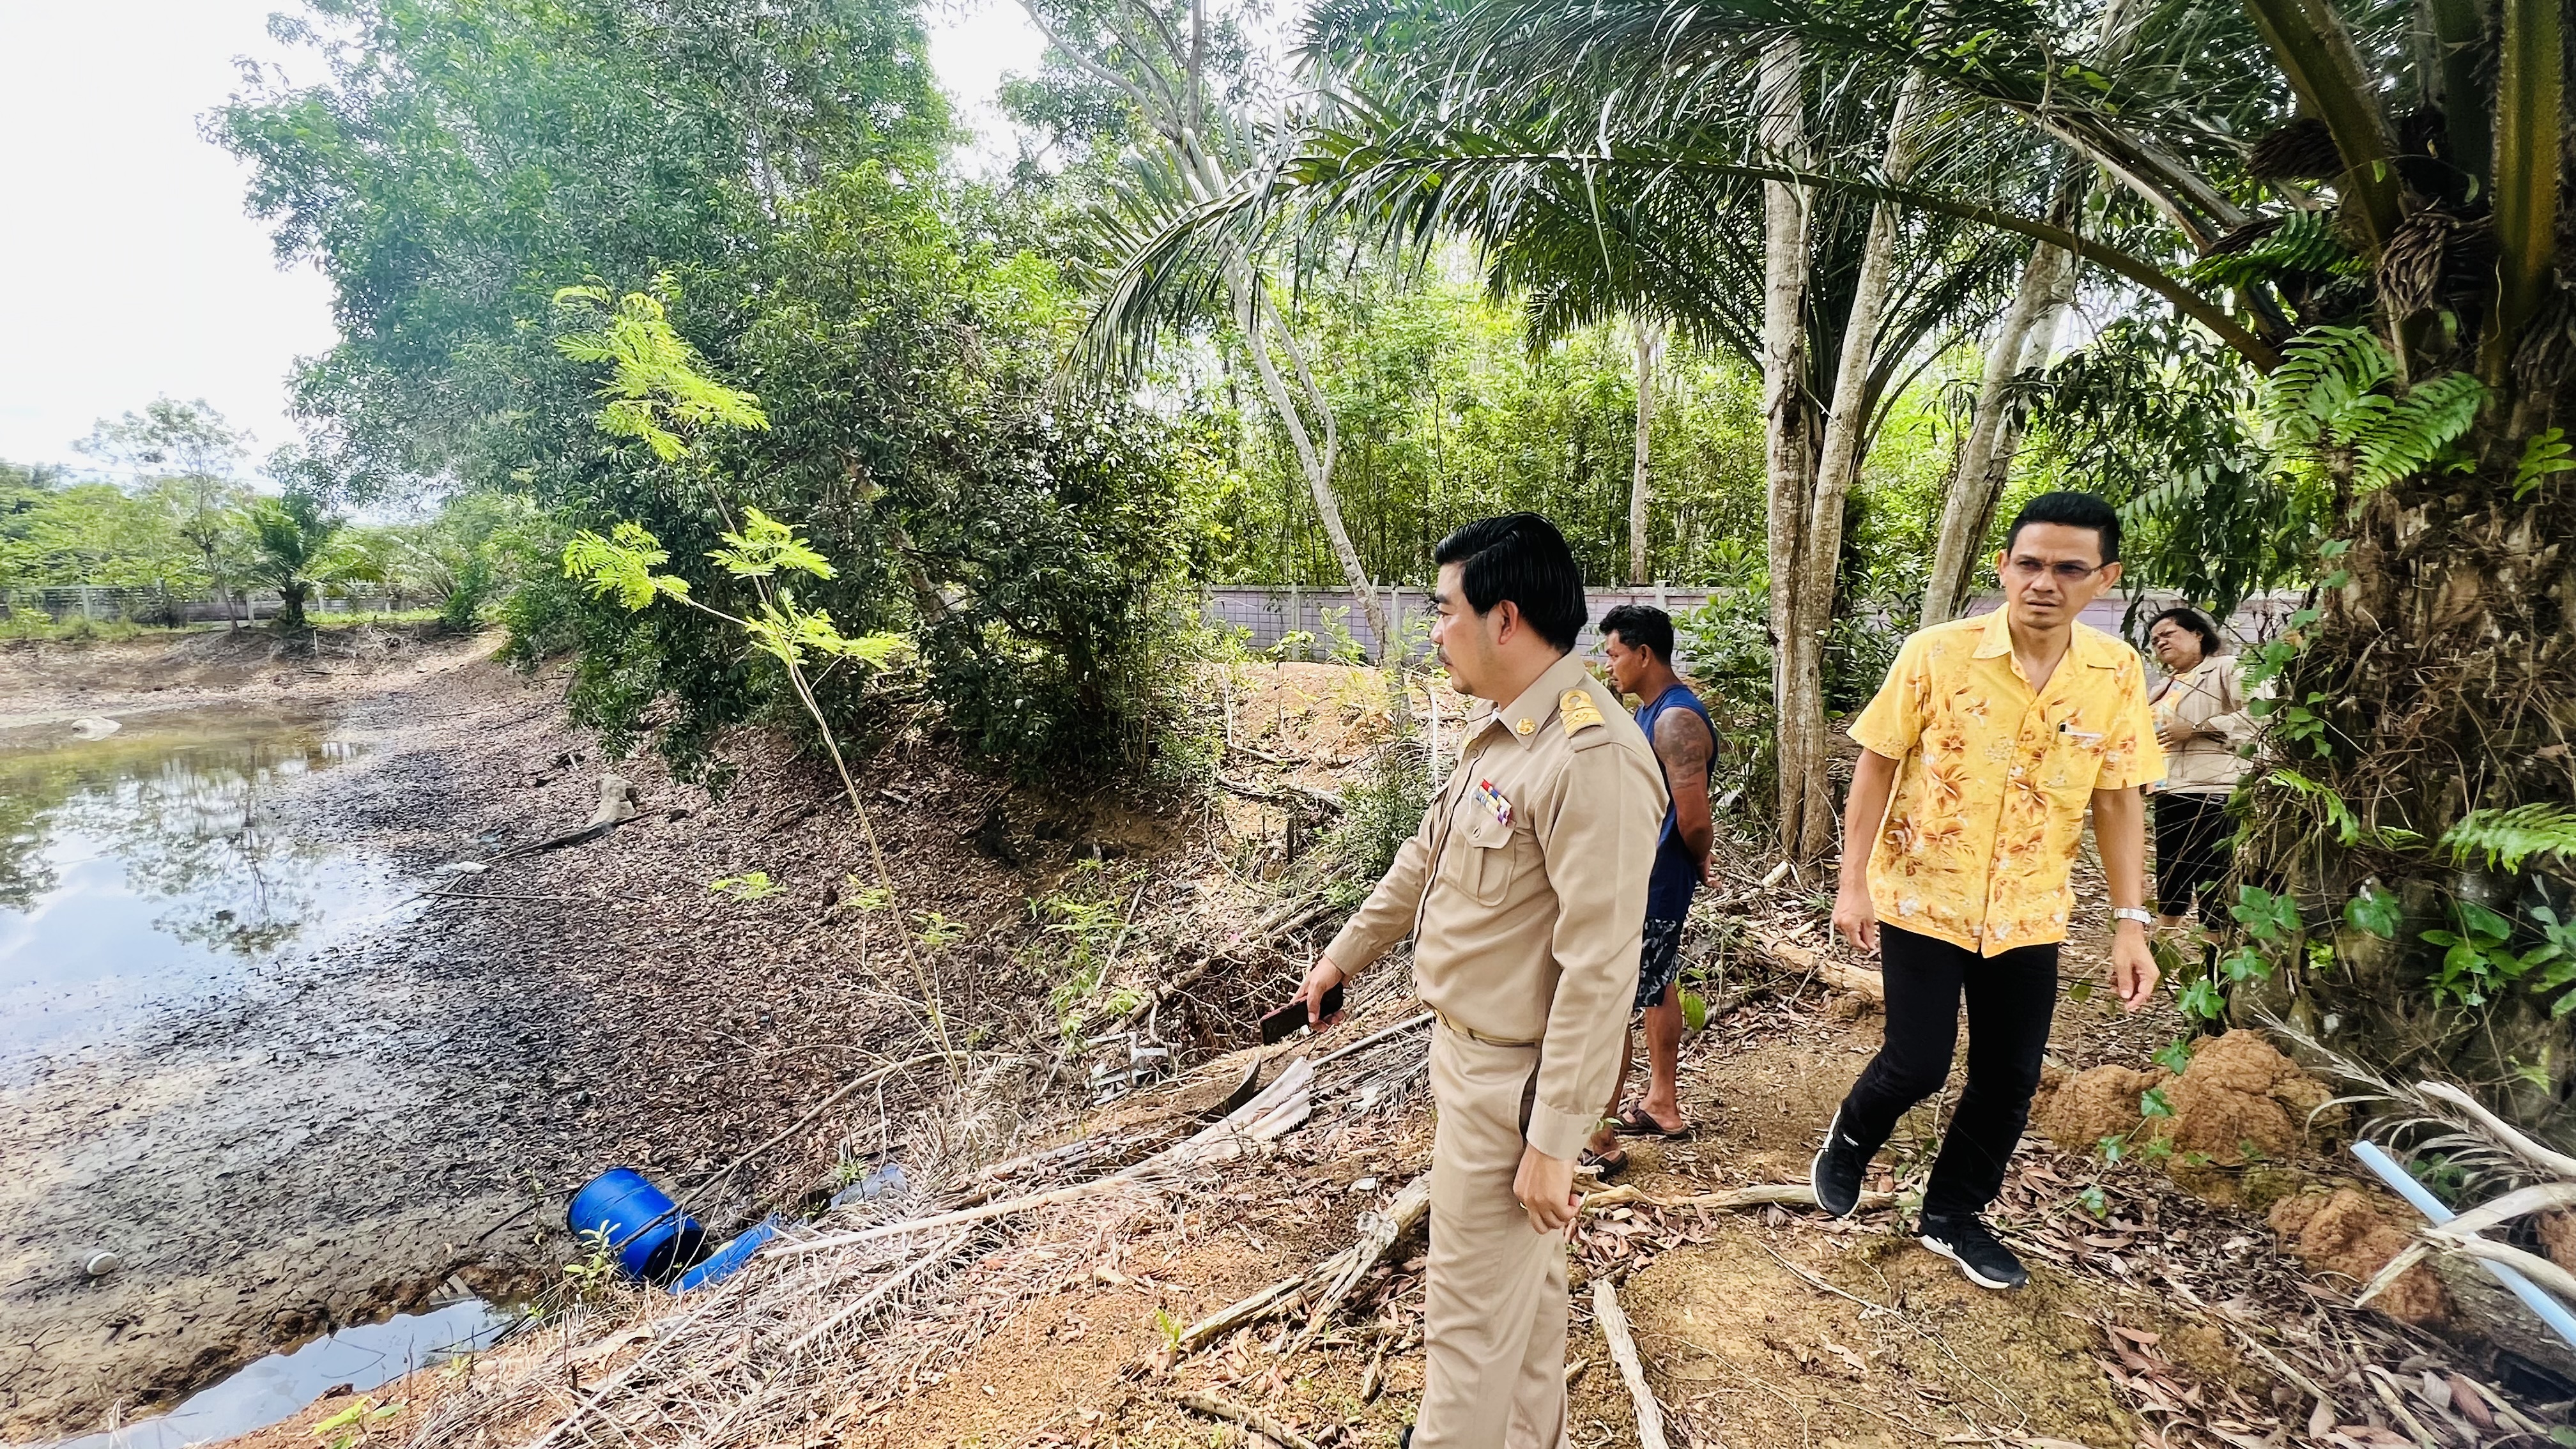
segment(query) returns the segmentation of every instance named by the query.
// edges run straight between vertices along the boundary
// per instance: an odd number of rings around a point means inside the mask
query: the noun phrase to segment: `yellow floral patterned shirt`
[[[2093,790],[2134,787],[2161,777],[2165,762],[2151,722],[2140,658],[2127,643],[2077,622],[2068,651],[2043,690],[2034,693],[2012,653],[2006,616],[2001,611],[1927,628],[1907,639],[1882,689],[1849,728],[1857,744],[1900,763],[1888,811],[1870,857],[1868,877],[1879,921],[1988,955],[2065,939],[2073,897],[2068,878]]]

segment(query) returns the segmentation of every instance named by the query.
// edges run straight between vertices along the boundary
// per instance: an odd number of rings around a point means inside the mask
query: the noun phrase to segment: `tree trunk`
[[[1793,835],[1784,812],[1784,843],[1793,857],[1820,855],[1834,844],[1833,797],[1826,779],[1827,734],[1822,683],[1824,643],[1831,624],[1846,501],[1858,471],[1868,417],[1868,378],[1892,274],[1900,221],[1896,207],[1883,201],[1874,208],[1855,283],[1810,496],[1804,502],[1780,663],[1787,684],[1780,692],[1782,777],[1802,780],[1802,816]],[[1903,185],[1916,159],[1908,128],[1920,94],[1919,76],[1908,73],[1891,113],[1883,169],[1891,185]],[[1795,756],[1788,747],[1794,738],[1801,748]]]
[[[2340,563],[2349,581],[2317,598],[2322,616],[2276,689],[2282,698],[2313,702],[2328,726],[2326,756],[2270,727],[2264,757],[2249,777],[2252,811],[2237,863],[2242,881],[2295,898],[2308,942],[2331,941],[2332,960],[2316,961],[2298,941],[2266,947],[2274,976],[2239,990],[2231,1008],[2241,1020],[2266,1007],[2331,1046],[2410,1080],[2426,1074],[2472,1084],[2504,1114],[2536,1126],[2563,1124],[2576,1093],[2576,1014],[2553,1016],[2552,1002],[2576,986],[2542,986],[2546,971],[2486,985],[2482,1003],[2462,999],[2475,982],[2446,982],[2445,952],[2422,933],[2460,930],[2456,902],[2472,902],[2514,920],[2516,953],[2539,940],[2536,906],[2564,921],[2576,914],[2576,858],[2537,851],[2514,870],[2475,850],[2459,857],[2433,843],[2471,810],[2576,805],[2576,578],[2564,540],[2576,537],[2576,475],[2560,474],[2517,501],[2508,474],[2480,478],[2414,477],[2359,503]],[[2404,913],[2392,940],[2362,931],[2344,912],[2365,886],[2392,894]],[[2367,833],[2348,845],[2314,797],[2267,782],[2274,766],[2329,789]],[[2416,832],[2420,839],[2374,834],[2391,827]]]
[[[1816,472],[1816,417],[1805,348],[1804,316],[1811,258],[1807,196],[1797,187],[1772,181],[1764,184],[1765,302],[1761,353],[1766,441],[1767,505],[1770,611],[1775,647],[1775,728],[1780,844],[1789,859],[1812,859],[1831,845],[1833,794],[1820,766],[1825,756],[1820,681],[1799,678],[1792,663],[1803,652],[1793,645],[1800,626],[1797,604],[1807,517]],[[1803,104],[1800,45],[1786,38],[1765,52],[1756,83],[1762,153],[1770,163],[1805,171],[1811,161]]]
[[[2014,448],[2006,394],[2011,381],[2029,367],[2044,363],[2053,345],[2055,315],[2068,299],[2076,271],[2072,254],[2044,243],[2035,245],[2014,298],[1988,348],[1979,390],[1944,500],[1919,621],[1926,626],[1954,619],[1964,608],[1979,561],[1977,557],[2008,476]],[[2064,226],[2089,188],[2090,168],[2072,168],[2053,208],[2052,221]]]
[[[1274,316],[1259,279],[1247,265],[1228,269],[1236,317],[1246,336],[1250,356],[1269,403],[1289,435],[1323,527],[1350,590],[1373,634],[1375,663],[1389,663],[1396,649],[1390,622],[1347,531],[1331,479],[1337,452],[1337,434],[1329,404],[1314,381],[1293,331],[1280,321],[1281,344],[1289,353],[1305,403],[1322,419],[1323,433],[1320,449],[1309,431],[1304,414],[1270,354],[1264,332]]]
[[[1650,442],[1656,374],[1667,341],[1664,326],[1641,315],[1636,320],[1636,418],[1631,493],[1629,507],[1629,556],[1627,580],[1632,586],[1652,582],[1649,542],[1650,498]]]
[[[2060,249],[2043,244],[2035,247],[2014,300],[1990,344],[1970,424],[1945,495],[1920,618],[1924,626],[1957,618],[1965,606],[1981,561],[1980,552],[2016,452],[2016,429],[2008,416],[2008,387],[2019,374],[2045,362],[2057,330],[2049,323],[2063,303],[2063,290],[2074,276],[2073,257]]]

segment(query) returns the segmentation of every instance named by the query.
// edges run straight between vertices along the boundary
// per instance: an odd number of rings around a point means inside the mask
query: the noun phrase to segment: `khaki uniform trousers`
[[[1412,1444],[1418,1449],[1556,1449],[1566,1441],[1566,1403],[1563,1370],[1568,1314],[1567,1241],[1563,1233],[1537,1233],[1513,1192],[1541,1055],[1537,1045],[1501,1046],[1472,1039],[1441,1023],[1434,1028],[1430,1052],[1431,1084],[1438,1110],[1432,1170],[1425,1316],[1426,1384]]]

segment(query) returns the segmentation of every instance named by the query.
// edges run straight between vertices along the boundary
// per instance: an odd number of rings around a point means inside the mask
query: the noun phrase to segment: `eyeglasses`
[[[2015,557],[2008,565],[2009,572],[2017,579],[2026,583],[2036,581],[2044,574],[2051,575],[2061,585],[2074,586],[2102,570],[2108,565],[2084,565],[2069,561],[2049,565],[2033,559]]]

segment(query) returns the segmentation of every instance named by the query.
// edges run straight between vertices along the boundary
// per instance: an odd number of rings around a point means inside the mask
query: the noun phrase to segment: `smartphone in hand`
[[[1259,1021],[1262,1045],[1274,1044],[1309,1024],[1307,1005],[1303,1000],[1293,1000],[1285,1005],[1263,1016]],[[1325,992],[1315,1016],[1316,1021],[1329,1021],[1341,1012],[1343,1005],[1343,986],[1336,985]]]

